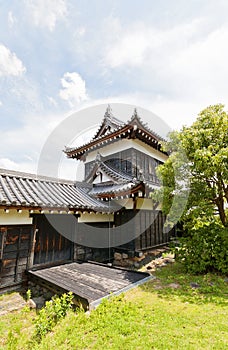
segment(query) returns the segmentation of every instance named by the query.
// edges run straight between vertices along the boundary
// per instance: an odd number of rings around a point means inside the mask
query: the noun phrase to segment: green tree
[[[182,212],[181,218],[185,220],[192,220],[197,217],[209,217],[217,213],[221,223],[224,227],[228,227],[227,209],[228,195],[228,115],[224,110],[224,106],[221,104],[210,106],[202,111],[195,122],[189,127],[183,127],[181,131],[174,131],[169,136],[169,140],[163,146],[164,150],[171,154],[166,163],[158,168],[158,174],[163,184],[162,192],[163,200],[163,210],[168,214],[172,209],[172,216],[169,217],[173,222],[177,219],[181,208]],[[183,199],[189,197],[183,209]],[[177,198],[175,205],[172,205]]]
[[[184,127],[179,131],[172,132],[169,136],[169,140],[163,145],[163,149],[170,154],[168,160],[162,165],[158,167],[157,172],[163,186],[155,195],[156,199],[162,200],[162,209],[168,216],[168,221],[173,224],[182,221],[184,230],[184,237],[181,241],[180,249],[176,251],[178,259],[184,263],[188,271],[201,273],[212,270],[216,270],[224,273],[228,273],[228,209],[227,205],[228,201],[228,116],[222,104],[210,106],[202,111],[195,122],[189,127]]]

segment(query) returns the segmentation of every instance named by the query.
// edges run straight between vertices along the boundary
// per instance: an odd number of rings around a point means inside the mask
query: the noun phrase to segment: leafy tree
[[[184,263],[188,271],[195,272],[204,272],[215,269],[224,273],[228,273],[228,262],[227,258],[228,244],[228,130],[228,115],[224,110],[224,105],[218,104],[204,109],[199,115],[196,121],[189,127],[183,127],[181,131],[174,131],[169,136],[169,140],[163,145],[163,149],[170,154],[168,160],[162,165],[158,167],[157,172],[160,179],[163,184],[162,189],[156,192],[154,198],[162,200],[163,211],[168,215],[169,220],[173,225],[182,220],[185,234],[179,250],[177,253],[177,258]]]
[[[169,141],[163,145],[164,150],[171,154],[166,163],[158,168],[158,174],[163,184],[162,192],[163,200],[163,210],[167,213],[173,212],[169,217],[174,223],[181,213],[181,218],[185,220],[192,220],[197,217],[209,217],[217,213],[221,223],[224,227],[228,227],[227,207],[228,197],[228,115],[224,110],[224,106],[221,104],[210,106],[202,111],[195,122],[189,127],[183,127],[180,132],[175,131],[170,134]]]

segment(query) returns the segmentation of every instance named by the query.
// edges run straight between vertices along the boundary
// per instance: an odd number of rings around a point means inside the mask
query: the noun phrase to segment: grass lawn
[[[228,284],[225,280],[225,276],[218,276],[210,273],[204,276],[185,275],[179,265],[175,263],[155,272],[157,279],[126,293],[109,301],[105,301],[95,310],[88,315],[81,311],[77,313],[71,312],[39,343],[31,342],[34,329],[32,320],[35,316],[34,312],[26,310],[6,315],[0,324],[1,344],[0,349],[56,349],[72,350],[79,349],[127,349],[131,350],[142,349],[228,349],[228,306],[227,302],[228,292]]]
[[[0,317],[0,350],[7,349],[7,350],[20,349],[27,349],[28,340],[31,338],[34,331],[33,321],[36,317],[36,312],[29,309],[26,307],[20,311],[17,311],[9,313]],[[10,298],[10,295],[7,294],[6,296],[0,296],[1,299],[6,298]]]

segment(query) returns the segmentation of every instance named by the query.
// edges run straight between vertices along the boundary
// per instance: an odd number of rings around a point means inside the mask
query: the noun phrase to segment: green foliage
[[[54,297],[49,301],[46,302],[44,307],[40,310],[38,315],[35,321],[35,334],[36,338],[40,339],[53,329],[53,328],[57,323],[58,321],[66,316],[68,310],[70,310],[72,306],[73,302],[73,294],[74,293],[70,292],[68,294],[64,293],[61,297]]]
[[[17,348],[18,341],[18,337],[15,336],[12,330],[10,330],[7,337],[7,350],[16,350]]]
[[[82,313],[76,316],[71,313],[55,328],[53,333],[46,336],[38,346],[36,350],[61,349],[73,350],[78,349],[124,349],[129,350],[136,349],[140,350],[163,349],[226,349],[228,340],[227,335],[227,308],[222,304],[210,302],[195,303],[194,295],[198,293],[200,298],[200,293],[191,288],[189,282],[195,280],[195,276],[190,276],[188,281],[182,283],[183,287],[188,289],[189,295],[185,300],[181,299],[181,294],[172,296],[176,290],[165,286],[166,279],[159,275],[162,290],[154,288],[155,280],[128,292],[123,296],[114,297],[109,300],[104,300],[100,306],[89,314]],[[176,275],[170,268],[170,283],[175,281]],[[186,275],[182,270],[177,279],[184,279]],[[207,289],[209,278],[201,286]],[[217,288],[217,275],[213,282]],[[225,302],[225,282],[223,282],[224,297]],[[217,295],[215,291],[206,294]],[[169,291],[169,295],[165,295],[165,289]],[[165,272],[166,266],[160,273]],[[159,294],[163,290],[164,294]]]
[[[32,294],[30,289],[29,288],[26,292],[26,301],[29,301],[31,298]]]
[[[204,272],[214,269],[223,272],[228,272],[227,249],[227,243],[228,213],[227,209],[228,197],[228,114],[223,110],[224,106],[220,104],[216,105],[210,106],[202,111],[195,122],[189,127],[183,127],[180,132],[175,131],[170,134],[169,141],[164,143],[163,147],[166,152],[170,153],[169,159],[162,165],[158,167],[157,173],[163,185],[161,190],[159,190],[155,193],[154,198],[162,202],[162,209],[168,216],[167,222],[173,225],[180,221],[184,228],[186,237],[181,243],[181,247],[177,255],[178,259],[183,262],[187,270],[194,272]]]
[[[158,168],[157,173],[163,185],[163,189],[155,194],[156,199],[162,199],[163,210],[168,214],[171,222],[176,223],[178,219],[184,220],[193,217],[207,217],[217,213],[223,226],[228,226],[226,207],[228,198],[228,114],[222,109],[225,107],[219,104],[207,108],[200,113],[195,123],[188,127],[183,127],[180,132],[174,131],[169,136],[169,141],[163,145],[164,150],[171,154],[166,163]]]
[[[200,222],[196,225],[187,230],[186,236],[182,238],[180,247],[176,251],[176,260],[182,262],[188,272],[197,273],[204,273],[210,271],[218,271],[224,273],[228,273],[228,228],[225,228],[215,221],[207,222]]]
[[[157,278],[151,285],[147,284],[140,287],[144,290],[148,290],[147,289],[156,291],[161,298],[167,299],[170,301],[180,299],[183,303],[202,304],[212,304],[228,307],[228,301],[227,297],[228,289],[228,284],[226,281],[225,276],[214,272],[209,272],[205,274],[194,274],[188,271],[187,272],[182,263],[176,262],[173,264],[169,265],[164,268],[156,270],[154,274]],[[199,286],[196,288],[192,288],[192,283],[193,283]],[[172,285],[174,282],[178,287],[173,289]]]
[[[32,321],[35,316],[35,311],[25,307],[23,309],[18,311],[10,312],[1,316],[0,321],[0,349],[13,350],[23,350],[28,349],[27,345],[28,343],[28,339],[32,336],[33,332],[33,328]],[[2,302],[10,303],[10,301],[14,299],[15,292],[11,294],[4,294],[0,297]],[[33,347],[30,348],[33,349]]]
[[[9,350],[61,350],[90,349],[94,350],[121,349],[131,350],[172,349],[223,349],[227,349],[228,342],[227,327],[228,310],[227,301],[228,285],[224,276],[211,273],[204,275],[195,275],[185,272],[181,264],[175,263],[155,271],[156,279],[130,291],[123,295],[106,300],[96,309],[87,314],[83,311],[75,313],[70,310],[65,317],[60,319],[52,331],[43,336],[40,342],[35,341],[32,337],[34,326],[32,319],[36,316],[34,310],[11,312],[0,319],[0,349]],[[196,289],[191,287],[191,282],[197,283],[200,287]],[[171,288],[170,283],[177,283],[179,288]]]

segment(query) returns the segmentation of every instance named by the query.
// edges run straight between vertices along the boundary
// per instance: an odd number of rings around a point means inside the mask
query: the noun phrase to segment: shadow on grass
[[[185,272],[180,263],[174,263],[156,270],[153,275],[157,278],[139,287],[147,292],[157,293],[159,297],[168,299],[170,300],[178,298],[184,302],[201,304],[204,303],[213,303],[228,307],[228,284],[226,276],[219,275],[214,273],[210,273],[203,275],[194,275]]]

